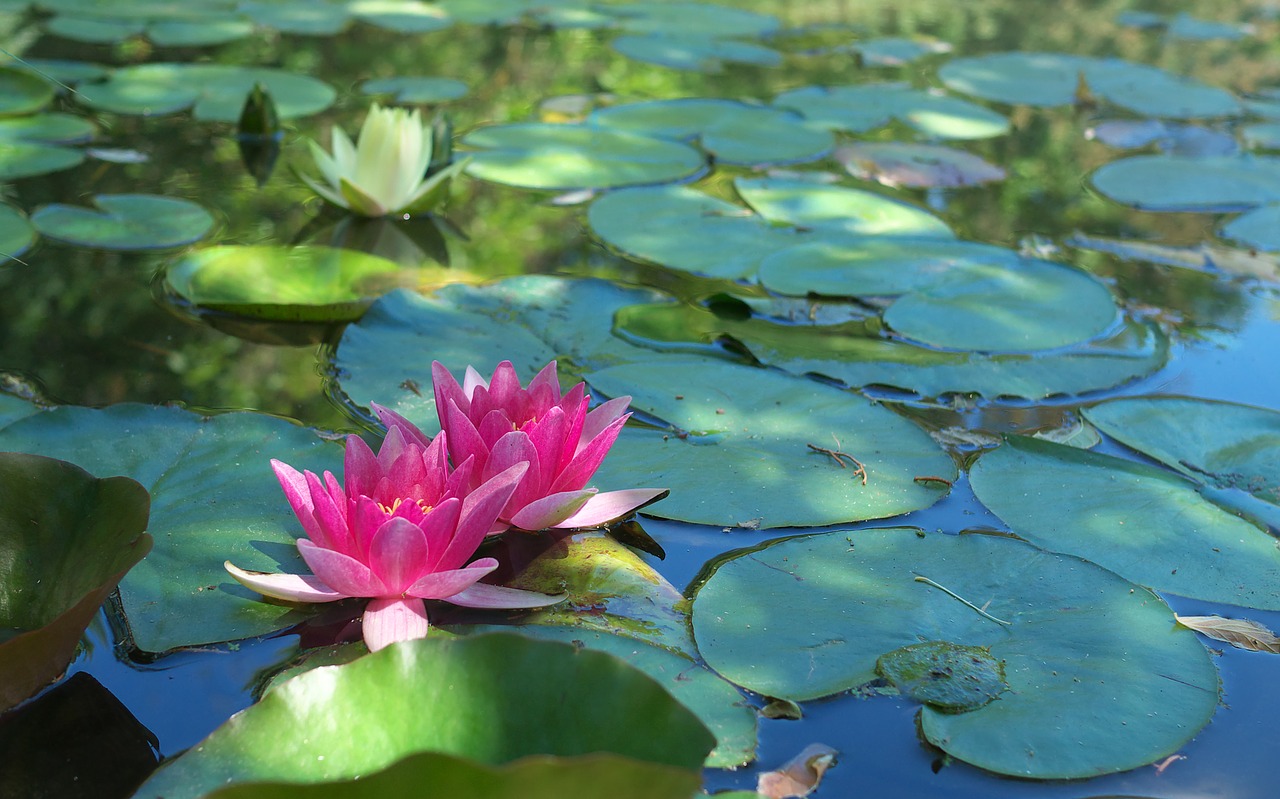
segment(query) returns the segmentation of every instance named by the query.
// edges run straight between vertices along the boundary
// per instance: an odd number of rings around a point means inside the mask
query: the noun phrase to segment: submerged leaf
[[[756,792],[772,799],[796,799],[807,796],[818,788],[820,782],[827,769],[836,764],[837,751],[827,745],[815,743],[807,746],[799,753],[777,770],[760,774],[757,780]]]

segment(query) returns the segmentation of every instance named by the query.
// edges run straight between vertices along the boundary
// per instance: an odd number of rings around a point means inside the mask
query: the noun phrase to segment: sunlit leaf
[[[929,55],[951,52],[951,45],[936,40],[884,37],[856,41],[850,46],[862,56],[864,66],[901,66]]]
[[[444,29],[452,25],[453,20],[445,9],[438,5],[425,3],[414,0],[352,0],[346,4],[351,14],[362,21],[393,31],[407,33],[422,33]]]
[[[645,35],[620,35],[611,42],[611,46],[619,53],[634,60],[680,70],[710,72],[720,72],[725,62],[741,63],[765,67],[776,66],[782,62],[782,54],[765,46],[752,42],[686,34],[649,34]]]
[[[1118,202],[1148,210],[1161,211],[1232,211],[1280,201],[1280,157],[1259,156],[1194,158],[1166,155],[1139,155],[1110,162],[1094,172],[1091,179],[1098,191]]]
[[[948,139],[978,139],[1002,135],[1009,130],[1009,122],[1005,117],[991,110],[963,99],[912,88],[904,84],[886,83],[843,86],[811,86],[787,91],[774,98],[773,105],[797,110],[813,123],[833,129],[859,133],[878,128],[897,118],[926,136]]]
[[[76,98],[94,108],[123,114],[164,115],[192,108],[195,118],[206,121],[235,122],[240,114],[247,96],[259,82],[271,93],[283,120],[312,114],[327,108],[337,96],[330,86],[314,78],[263,67],[243,67],[215,64],[149,63],[119,68],[112,72],[105,82],[82,85]]]
[[[41,206],[31,216],[31,226],[48,238],[81,246],[108,249],[134,250],[176,247],[196,241],[204,237],[213,226],[213,219],[205,209],[190,201],[152,195],[132,194],[94,195],[95,209],[59,204]]]
[[[415,104],[436,104],[464,97],[468,91],[467,85],[460,80],[443,77],[411,76],[401,76],[392,78],[370,79],[361,84],[360,91],[366,94],[392,94],[396,102]]]

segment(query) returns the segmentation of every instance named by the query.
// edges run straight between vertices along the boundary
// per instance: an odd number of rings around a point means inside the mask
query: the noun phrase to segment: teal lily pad
[[[918,716],[923,737],[953,757],[991,771],[1030,778],[1082,778],[1139,767],[1175,752],[1208,723],[1218,704],[1219,680],[1207,652],[1190,631],[1177,628],[1172,612],[1158,597],[1089,562],[998,536],[929,534],[907,527],[818,534],[785,540],[722,562],[696,595],[693,606],[694,635],[707,662],[727,678],[761,694],[800,701],[834,694],[875,680],[877,659],[904,646],[932,640],[986,649],[1002,665],[1010,690],[980,708],[952,714],[924,705]]]
[[[95,209],[59,204],[41,206],[31,216],[31,223],[40,233],[48,238],[81,246],[105,249],[138,250],[174,247],[191,243],[204,237],[213,226],[213,219],[205,209],[190,201],[152,195],[134,194],[94,195]]]
[[[423,33],[442,30],[451,26],[454,21],[445,9],[439,5],[420,2],[416,0],[352,0],[346,4],[351,14],[362,21],[379,27],[401,33]]]
[[[988,647],[956,645],[943,641],[927,641],[917,644],[910,644],[880,656],[876,663],[876,673],[912,700],[946,713],[966,712],[985,706],[1010,689],[1004,675],[1004,662],[992,656]]]
[[[782,25],[777,17],[718,4],[691,2],[666,2],[662,3],[632,2],[604,6],[602,10],[618,18],[619,25],[628,32],[674,36],[685,35],[689,36],[758,38],[768,36],[778,31]]]
[[[975,495],[1019,536],[1045,548],[1086,558],[1132,581],[1160,590],[1197,599],[1271,610],[1280,610],[1280,552],[1272,535],[1200,495],[1194,482],[1156,467],[1034,439],[1011,437],[1003,446],[981,457],[969,474]]]
[[[939,70],[939,77],[949,88],[997,102],[1043,106],[1067,105],[1075,101],[1082,80],[1092,94],[1143,116],[1183,119],[1234,116],[1241,113],[1241,104],[1230,92],[1169,73],[1156,67],[1115,59],[1105,59],[1056,53],[1007,52],[951,60]]]
[[[3,65],[0,69],[0,117],[17,116],[35,113],[53,100],[54,92],[50,85],[29,71]]]
[[[850,46],[862,56],[864,65],[873,67],[888,66],[902,66],[927,56],[950,52],[951,45],[936,40],[912,39],[896,37],[883,37],[856,41]]]
[[[85,156],[82,151],[38,142],[5,140],[0,138],[0,180],[12,180],[46,174],[71,168],[83,162]]]
[[[0,204],[0,261],[7,260],[14,260],[29,248],[34,241],[36,236],[35,231],[25,216],[18,210],[8,205]]]
[[[388,766],[406,755],[427,751],[467,757],[492,766],[532,755],[574,756],[607,751],[642,761],[697,772],[715,740],[695,716],[648,676],[609,654],[511,635],[487,635],[445,640],[430,638],[397,644],[346,665],[309,671],[267,694],[260,702],[237,715],[188,752],[161,769],[134,794],[139,799],[188,799],[231,783],[255,781],[310,783],[350,779]],[[377,746],[365,735],[351,735],[353,729],[381,731]],[[565,686],[573,686],[573,699],[566,701]]]
[[[1222,227],[1220,231],[1222,237],[1236,241],[1248,247],[1269,252],[1280,252],[1280,203],[1260,207],[1239,216]]]
[[[719,354],[716,344],[727,340],[761,362],[798,374],[818,374],[851,386],[889,386],[932,398],[954,393],[971,393],[993,398],[1002,396],[1036,399],[1065,394],[1080,394],[1120,385],[1158,370],[1168,358],[1168,340],[1155,325],[1129,322],[1114,333],[1066,350],[1031,354],[940,351],[873,335],[862,322],[835,324],[778,323],[760,318],[740,320],[718,316],[706,309],[686,305],[656,304],[625,309],[617,314],[616,331],[645,347],[687,353]]]
[[[1183,12],[1176,15],[1169,23],[1166,30],[1167,35],[1172,38],[1199,41],[1218,39],[1234,40],[1242,38],[1249,32],[1245,27],[1234,23],[1200,19]]]
[[[477,178],[519,187],[548,190],[587,188],[614,188],[623,186],[669,182],[692,176],[705,168],[705,157],[695,149],[682,143],[601,127],[536,123],[518,123],[481,128],[463,137],[461,144],[474,150],[467,172]]]
[[[312,36],[333,36],[342,32],[350,22],[350,13],[344,4],[305,2],[241,2],[238,7],[241,12],[260,25],[290,34]]]
[[[146,35],[155,44],[162,47],[199,47],[223,44],[249,37],[255,30],[252,22],[241,19],[205,19],[197,21],[175,20],[164,20],[151,23],[146,27]]]
[[[952,148],[935,145],[895,142],[857,142],[840,147],[835,154],[836,159],[852,174],[860,179],[871,180],[893,187],[926,188],[956,188],[1001,181],[1007,176],[1004,170],[973,154]]]
[[[392,94],[397,103],[418,104],[436,104],[464,97],[468,92],[467,84],[454,78],[418,76],[402,76],[390,78],[372,79],[361,84],[360,91],[365,94]]]
[[[922,236],[950,237],[954,235],[945,222],[924,210],[873,192],[827,184],[818,184],[803,180],[768,178],[737,178],[734,183],[738,193],[749,206],[766,219],[803,227],[865,235]]]
[[[74,85],[84,81],[91,81],[105,78],[108,73],[107,68],[89,62],[61,59],[25,58],[21,61],[4,62],[4,66],[29,72],[51,83],[55,93],[63,90],[62,84]]]
[[[387,259],[357,251],[317,246],[292,247],[224,245],[190,252],[171,265],[164,274],[167,288],[194,305],[244,316],[282,321],[332,322],[357,320],[374,299],[397,287],[416,283],[421,273],[417,270],[404,268]]]
[[[1232,211],[1280,201],[1280,158],[1267,156],[1220,157],[1198,158],[1168,155],[1139,155],[1110,162],[1094,172],[1091,179],[1097,191],[1118,202],[1152,211]]]
[[[250,93],[257,84],[262,84],[274,99],[280,119],[288,119],[313,114],[328,108],[337,95],[330,86],[314,78],[263,67],[243,67],[213,64],[150,63],[116,69],[105,82],[81,85],[77,98],[93,108],[122,114],[165,115],[192,108],[195,118],[203,121],[236,122]]]
[[[131,37],[142,35],[146,26],[144,20],[134,19],[130,20],[76,16],[72,14],[64,13],[51,18],[45,25],[47,33],[75,41],[99,44],[114,44],[122,42]]]
[[[694,139],[720,163],[747,165],[809,161],[822,156],[832,148],[834,140],[830,132],[808,124],[797,114],[766,106],[752,105],[738,101],[706,98],[682,98],[620,105],[594,111],[587,122],[645,135],[682,140]]]
[[[312,784],[287,784],[275,781],[234,785],[206,794],[206,799],[421,799],[424,785],[437,795],[497,799],[671,799],[695,795],[700,781],[697,772],[645,762],[608,753],[595,753],[571,757],[530,756],[503,766],[489,766],[451,755],[425,752],[407,756],[382,770],[341,781]]]
[[[93,122],[84,118],[62,113],[45,113],[20,117],[0,119],[0,141],[17,141],[40,142],[50,144],[68,144],[85,142],[92,139],[97,129]]]
[[[664,34],[620,35],[610,44],[618,53],[637,61],[685,71],[720,72],[725,63],[746,64],[764,67],[776,66],[782,63],[781,53],[758,43],[709,36]]]
[[[724,362],[693,361],[671,358],[611,367],[591,373],[588,383],[608,396],[631,395],[633,408],[670,425],[659,430],[625,429],[595,477],[600,484],[671,488],[670,496],[643,511],[649,515],[711,525],[769,529],[792,526],[812,526],[887,517],[924,508],[936,502],[956,475],[955,464],[924,431],[894,413],[859,396],[807,380]],[[943,478],[935,483],[914,480],[925,475]]]
[[[912,88],[904,84],[884,83],[846,86],[812,86],[791,90],[777,96],[772,103],[776,106],[795,109],[815,124],[835,130],[860,133],[884,126],[896,118],[928,137],[947,139],[978,139],[999,136],[1009,132],[1009,122],[1004,116],[984,107],[963,99]]]
[[[99,479],[73,464],[36,455],[4,452],[0,454],[0,712],[28,698],[62,674],[74,656],[84,631],[126,572],[142,559],[152,545],[147,533],[148,497],[145,489],[127,476]]]
[[[129,475],[150,491],[152,499],[149,530],[156,540],[153,551],[126,576],[120,585],[121,603],[136,645],[147,653],[261,635],[301,621],[307,614],[269,603],[231,581],[221,564],[228,559],[251,570],[306,572],[292,542],[303,530],[284,498],[268,463],[272,457],[317,473],[340,470],[341,451],[308,430],[277,418],[245,412],[206,417],[175,408],[120,405],[98,410],[68,406],[27,415],[0,429],[0,449],[43,454],[67,460],[96,473]]]

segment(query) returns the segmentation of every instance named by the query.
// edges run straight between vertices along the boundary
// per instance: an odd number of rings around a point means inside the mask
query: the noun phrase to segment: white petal
[[[331,588],[314,575],[284,574],[276,574],[246,571],[235,566],[229,561],[225,561],[224,568],[241,584],[265,596],[294,602],[315,603],[329,602],[346,598],[345,595]]]
[[[477,583],[464,590],[446,599],[449,603],[465,607],[499,609],[532,608],[545,606],[557,603],[567,598],[567,594],[548,595],[542,593],[482,583]]]

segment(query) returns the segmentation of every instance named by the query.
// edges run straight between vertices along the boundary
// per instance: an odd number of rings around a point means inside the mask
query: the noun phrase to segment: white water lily
[[[465,162],[455,163],[424,179],[431,161],[433,149],[432,126],[423,123],[420,111],[397,108],[384,108],[375,103],[368,113],[355,145],[344,131],[336,127],[332,131],[332,156],[314,142],[310,142],[313,157],[328,186],[304,174],[299,175],[306,184],[327,201],[363,216],[377,217],[395,213],[424,211],[444,198],[450,180],[465,167]]]

